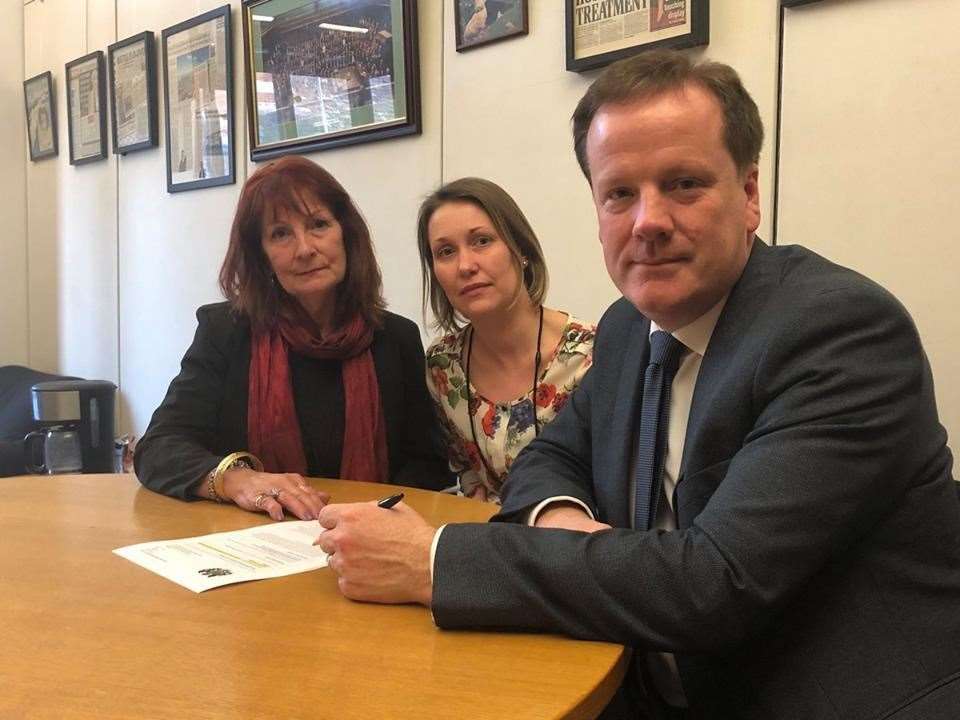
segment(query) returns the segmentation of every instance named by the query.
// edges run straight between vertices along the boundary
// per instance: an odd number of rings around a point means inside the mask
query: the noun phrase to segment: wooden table
[[[185,503],[143,490],[132,475],[64,475],[0,478],[0,719],[134,719],[360,718],[591,718],[606,704],[624,674],[628,654],[619,646],[544,635],[441,631],[434,626],[428,610],[418,606],[385,606],[357,603],[342,598],[330,569],[225,587],[197,595],[111,553],[111,549],[135,543],[233,530],[269,521],[267,517],[208,502]],[[408,489],[407,501],[431,522],[484,521],[493,513],[492,505],[436,493]],[[338,502],[369,500],[388,494],[389,489],[374,484],[316,480]]]

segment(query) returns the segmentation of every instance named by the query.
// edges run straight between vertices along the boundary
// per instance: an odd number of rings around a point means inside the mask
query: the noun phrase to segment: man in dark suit
[[[881,287],[798,246],[771,248],[754,236],[760,220],[757,161],[763,137],[759,113],[732,68],[714,63],[695,65],[678,53],[646,53],[612,66],[592,85],[574,113],[575,148],[592,190],[607,269],[623,296],[600,321],[593,368],[564,411],[514,463],[503,495],[502,523],[430,528],[407,506],[388,516],[371,506],[330,506],[321,513],[322,542],[345,595],[356,599],[430,604],[438,626],[560,631],[581,638],[620,642],[638,649],[629,693],[655,718],[949,720],[960,716],[960,505],[951,475],[952,459],[936,411],[931,374],[914,325],[903,307]]]

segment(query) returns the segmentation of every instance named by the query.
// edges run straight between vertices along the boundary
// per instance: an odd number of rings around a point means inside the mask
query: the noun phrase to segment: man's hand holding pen
[[[432,594],[432,583],[430,571],[430,551],[436,528],[431,527],[415,510],[392,497],[376,502],[326,505],[321,511],[318,519],[324,530],[314,543],[329,555],[328,566],[337,574],[339,587],[344,596],[354,600],[387,603],[418,603],[429,607]]]

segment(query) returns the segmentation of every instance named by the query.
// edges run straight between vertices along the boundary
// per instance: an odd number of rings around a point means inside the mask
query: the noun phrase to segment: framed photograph
[[[30,157],[31,161],[36,161],[44,158],[58,156],[58,141],[54,98],[51,72],[47,71],[24,81],[24,95]]]
[[[66,75],[70,164],[78,165],[105,159],[107,155],[107,143],[105,73],[104,55],[102,51],[96,51],[66,64]]]
[[[300,153],[421,133],[416,0],[243,0],[246,89],[251,160],[258,161],[289,153]]]
[[[235,183],[233,112],[232,51],[230,5],[225,5],[162,31],[162,52],[165,100],[167,189],[170,193]]]
[[[157,97],[157,77],[154,32],[145,32],[108,46],[108,62],[110,75],[111,125],[113,152],[123,155],[136,151],[158,146]]]
[[[461,52],[509,38],[528,34],[528,0],[453,0],[455,12],[456,40],[456,51]]]
[[[595,69],[645,50],[660,48],[681,49],[709,44],[709,0],[630,0],[614,3],[603,0],[565,0],[566,14],[566,69],[577,72]]]

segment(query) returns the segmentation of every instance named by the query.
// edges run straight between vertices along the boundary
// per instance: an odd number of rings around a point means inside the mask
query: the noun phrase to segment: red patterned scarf
[[[253,333],[249,376],[248,429],[249,450],[262,460],[267,471],[306,473],[307,469],[301,433],[294,403],[288,356],[289,348],[300,354],[319,359],[339,359],[344,390],[345,424],[340,467],[340,478],[384,483],[388,478],[388,459],[384,418],[380,402],[378,381],[370,347],[374,331],[357,315],[337,331],[322,338],[310,320],[304,316],[292,318],[282,314],[271,329]]]

